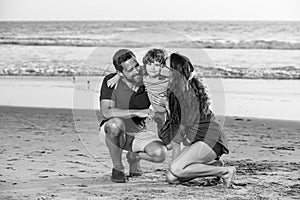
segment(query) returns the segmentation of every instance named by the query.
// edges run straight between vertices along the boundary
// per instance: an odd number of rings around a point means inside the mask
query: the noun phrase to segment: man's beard
[[[143,78],[141,75],[137,75],[131,78],[132,79],[127,79],[128,81],[134,84],[138,84],[138,83],[142,82]]]

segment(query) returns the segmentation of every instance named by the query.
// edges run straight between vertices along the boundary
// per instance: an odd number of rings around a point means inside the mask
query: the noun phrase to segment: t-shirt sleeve
[[[100,93],[100,101],[104,99],[113,100],[114,100],[113,93],[114,95],[114,88],[108,87],[107,82],[108,80],[114,76],[115,75],[110,75],[106,76],[103,80]]]

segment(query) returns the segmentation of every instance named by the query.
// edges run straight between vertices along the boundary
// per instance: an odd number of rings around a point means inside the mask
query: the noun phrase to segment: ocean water
[[[300,79],[300,22],[294,22],[222,21],[75,21],[69,22],[0,22],[0,75],[69,76],[92,75],[103,75],[113,70],[110,60],[113,54],[118,48],[125,47],[141,52],[154,46],[180,52],[191,58],[200,76],[211,77],[253,79]]]

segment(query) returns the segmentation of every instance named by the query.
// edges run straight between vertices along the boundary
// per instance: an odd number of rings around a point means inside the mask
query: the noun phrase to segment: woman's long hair
[[[167,94],[169,105],[170,112],[165,123],[163,127],[159,132],[159,136],[163,143],[168,144],[174,139],[178,131],[180,124],[183,124],[189,126],[193,126],[196,121],[194,120],[210,120],[213,115],[209,108],[208,96],[205,89],[204,85],[198,80],[191,75],[194,70],[194,68],[189,59],[179,54],[174,53],[170,55],[170,67],[171,72],[168,90]]]
[[[183,113],[186,106],[191,107],[191,106],[195,108],[195,113],[190,113],[191,115],[200,112],[200,120],[204,120],[211,117],[211,113],[209,107],[209,99],[205,88],[203,84],[198,80],[192,76],[194,68],[189,59],[184,56],[180,55],[176,53],[172,53],[170,57],[170,67],[172,71],[170,79],[168,97],[169,101],[170,111],[173,110],[173,117],[178,118],[179,122],[181,117],[185,115]],[[181,107],[180,111],[177,110]],[[179,103],[181,105],[175,105]]]

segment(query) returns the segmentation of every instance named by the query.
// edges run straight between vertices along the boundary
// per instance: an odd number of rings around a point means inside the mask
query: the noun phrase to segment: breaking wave
[[[198,77],[215,78],[227,78],[250,79],[300,79],[300,68],[293,66],[289,66],[269,68],[246,68],[210,67],[195,66]],[[54,76],[102,76],[107,74],[113,71],[113,67],[111,67],[111,70],[103,69],[99,69],[99,67],[93,67],[89,66],[87,70],[83,69],[79,69],[75,67],[70,68],[58,66],[56,67],[47,68],[43,67],[39,67],[29,68],[31,67],[23,68],[12,68],[0,69],[0,75],[5,76]]]
[[[23,45],[51,46],[110,46],[114,47],[117,46],[138,47],[142,47],[153,46],[153,41],[152,43],[148,43],[144,41],[132,41],[110,38],[92,38],[70,37],[0,37],[0,44]],[[167,47],[194,48],[203,48],[226,49],[277,49],[300,50],[300,42],[281,41],[273,40],[241,40],[237,41],[225,40],[204,40],[188,41],[169,40],[165,41],[160,41],[155,44]]]

